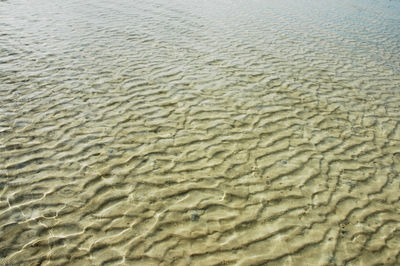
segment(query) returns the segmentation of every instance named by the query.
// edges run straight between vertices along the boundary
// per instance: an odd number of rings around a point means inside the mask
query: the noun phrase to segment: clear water
[[[126,0],[49,1],[3,0],[0,4],[0,264],[11,265],[286,265],[400,265],[400,1],[336,0],[331,1],[303,0],[251,0],[247,1],[217,0],[130,1]]]

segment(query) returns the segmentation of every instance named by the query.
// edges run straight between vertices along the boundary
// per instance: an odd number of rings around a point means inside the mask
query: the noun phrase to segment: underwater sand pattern
[[[126,0],[48,1],[6,0],[0,4],[0,265],[400,265],[400,1],[260,1],[208,1],[130,1]]]

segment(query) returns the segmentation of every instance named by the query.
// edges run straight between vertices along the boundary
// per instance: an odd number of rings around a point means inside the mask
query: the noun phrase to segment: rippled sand
[[[2,0],[0,7],[0,265],[224,265],[400,265],[400,1],[340,0],[327,1],[305,0],[288,1],[176,0],[132,1],[124,0],[50,1]]]

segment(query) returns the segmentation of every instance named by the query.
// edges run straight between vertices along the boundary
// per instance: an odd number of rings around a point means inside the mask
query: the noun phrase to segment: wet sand
[[[228,1],[127,1],[47,1],[6,0],[0,3],[0,265],[325,265],[400,265],[400,1]]]

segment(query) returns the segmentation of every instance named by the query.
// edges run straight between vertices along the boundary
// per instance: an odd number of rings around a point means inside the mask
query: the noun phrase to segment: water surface
[[[400,265],[400,1],[344,0],[321,1],[313,0],[253,0],[247,1],[217,0],[130,1],[126,0],[48,1],[7,0],[0,3],[0,264],[11,265],[297,265]]]

